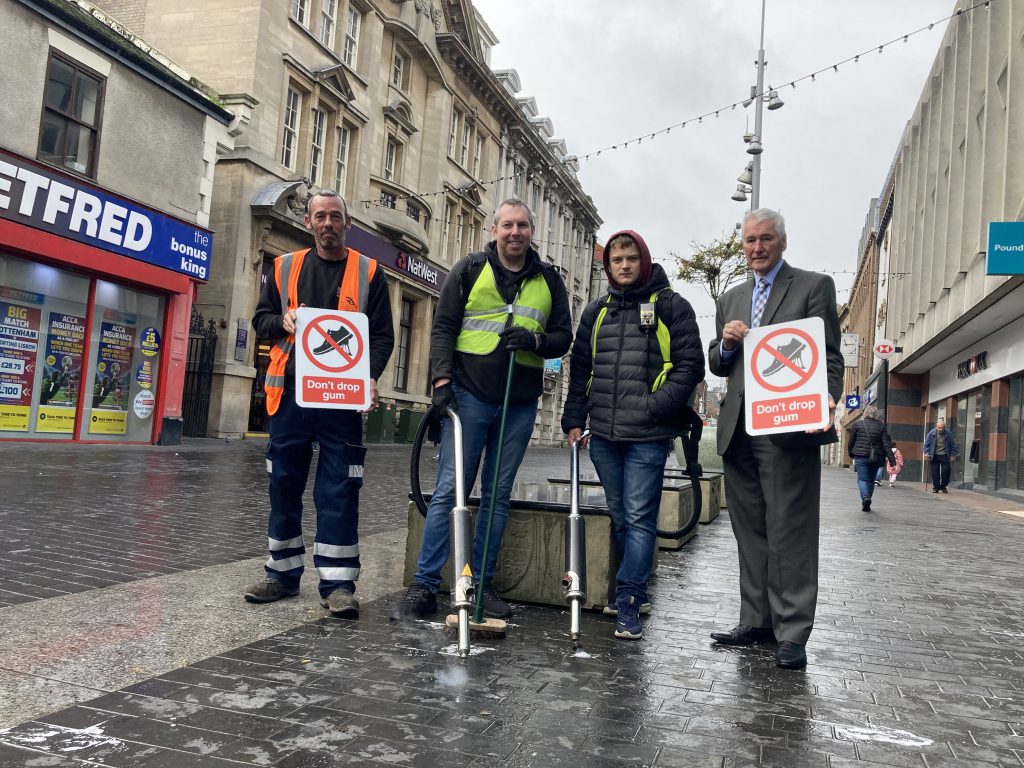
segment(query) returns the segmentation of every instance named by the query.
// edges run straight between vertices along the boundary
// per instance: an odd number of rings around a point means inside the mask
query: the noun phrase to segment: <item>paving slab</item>
[[[439,622],[389,623],[388,609],[400,593],[408,445],[370,447],[363,498],[364,604],[359,621],[326,617],[309,587],[300,598],[254,607],[239,598],[239,587],[258,573],[265,541],[265,483],[258,441],[193,441],[178,450],[32,446],[0,484],[0,496],[15,501],[0,517],[18,533],[1,547],[0,594],[15,595],[0,611],[6,639],[0,656],[0,766],[371,766],[825,766],[1024,766],[1024,584],[1019,567],[1024,518],[1006,514],[1015,504],[964,492],[935,496],[913,483],[877,489],[872,513],[862,513],[852,473],[826,468],[823,477],[820,596],[806,671],[777,669],[771,648],[720,648],[707,633],[736,623],[738,570],[727,510],[678,552],[663,553],[651,591],[654,607],[639,643],[613,639],[613,621],[593,611],[583,615],[583,653],[572,653],[567,611],[517,603],[507,638],[475,641],[470,659],[457,658],[454,638]],[[565,449],[530,449],[520,477],[543,479],[569,462]],[[75,477],[56,492],[51,475],[73,464]],[[432,472],[428,449],[422,465],[426,485]]]

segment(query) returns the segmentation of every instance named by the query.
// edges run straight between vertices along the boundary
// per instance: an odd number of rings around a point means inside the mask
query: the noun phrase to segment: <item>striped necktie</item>
[[[767,302],[770,285],[766,278],[763,277],[758,280],[754,301],[751,320],[751,328],[756,328],[760,325],[765,307]]]

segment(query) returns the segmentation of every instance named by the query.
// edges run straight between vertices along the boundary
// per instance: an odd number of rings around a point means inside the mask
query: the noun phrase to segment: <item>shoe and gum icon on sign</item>
[[[780,357],[798,365],[801,369],[806,370],[802,357],[804,351],[808,345],[796,338],[792,338],[790,341],[775,348],[779,354],[771,363],[767,368],[762,371],[762,376],[769,376],[775,374],[785,366],[785,362]]]
[[[351,355],[352,353],[348,346],[349,341],[353,338],[353,333],[343,325],[336,329],[326,332],[329,339],[325,339],[323,343],[313,350],[313,355],[322,355],[334,349],[344,348],[345,352]]]

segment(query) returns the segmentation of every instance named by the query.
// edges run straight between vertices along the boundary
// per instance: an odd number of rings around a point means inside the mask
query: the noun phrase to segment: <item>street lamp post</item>
[[[732,199],[741,202],[745,202],[749,193],[751,202],[750,211],[759,208],[761,168],[763,103],[767,101],[769,110],[774,110],[783,106],[783,102],[769,85],[769,94],[764,95],[764,72],[766,64],[765,59],[764,43],[766,0],[762,0],[762,7],[756,83],[751,89],[751,97],[744,102],[744,106],[755,105],[755,121],[753,134],[745,134],[744,139],[748,146],[746,152],[752,156],[752,160],[738,179],[739,183]]]
[[[758,54],[755,99],[755,115],[754,132],[755,136],[748,146],[748,153],[753,154],[753,160],[751,190],[751,211],[759,208],[761,166],[762,109],[763,100],[761,96],[763,92],[765,60],[764,43],[766,0],[762,0],[762,6],[759,49]]]

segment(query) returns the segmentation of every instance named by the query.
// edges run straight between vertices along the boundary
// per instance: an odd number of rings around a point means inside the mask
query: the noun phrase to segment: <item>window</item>
[[[306,25],[307,9],[307,0],[292,0],[291,5],[291,17],[296,21],[304,26]]]
[[[301,98],[299,92],[289,86],[287,93],[284,118],[284,127],[282,139],[281,164],[291,170],[295,170],[295,154],[298,126],[298,121]]]
[[[463,115],[456,109],[452,110],[451,124],[448,147],[448,156],[454,158],[459,134],[459,125]]]
[[[342,57],[343,62],[350,67],[355,68],[357,62],[359,35],[361,23],[361,15],[355,8],[349,7],[346,16],[346,23],[345,36]]]
[[[337,0],[322,0],[321,11],[320,41],[329,48],[333,48],[336,23]]]
[[[412,337],[413,316],[415,305],[413,301],[403,298],[400,317],[399,331],[396,348],[395,381],[395,389],[406,392],[408,381],[408,368],[410,352],[410,341]]]
[[[396,182],[400,181],[402,157],[402,145],[393,137],[389,137],[386,146],[384,160],[384,178]]]
[[[451,222],[453,214],[452,204],[446,200],[444,208],[442,224],[441,245],[441,258],[447,261],[449,250],[449,241],[451,234]]]
[[[455,253],[459,255],[463,254],[464,232],[464,214],[460,211],[457,215],[455,233]]]
[[[483,136],[479,135],[476,138],[473,158],[472,175],[477,178],[480,177],[484,140]]]
[[[324,151],[324,142],[326,131],[327,113],[321,109],[316,109],[313,114],[312,139],[309,176],[314,185],[320,186]]]
[[[99,121],[102,103],[104,80],[79,65],[50,53],[39,142],[38,157],[44,161],[56,164],[87,175],[95,175],[95,158],[99,135]]]
[[[335,190],[344,197],[347,178],[347,171],[349,151],[352,136],[351,129],[345,125],[341,125],[338,130],[337,143],[337,150],[335,164]]]
[[[513,167],[513,196],[522,199],[523,184],[522,169],[517,163]]]
[[[406,78],[408,69],[406,57],[400,52],[396,51],[394,55],[393,61],[391,81],[392,85],[403,90],[407,90],[407,82]]]
[[[464,121],[460,154],[460,165],[464,168],[468,167],[468,159],[472,134],[472,127],[469,121]]]
[[[420,206],[410,201],[406,204],[406,212],[409,218],[419,222],[422,214]]]
[[[380,204],[384,207],[395,209],[397,206],[397,194],[381,190],[380,196]]]

